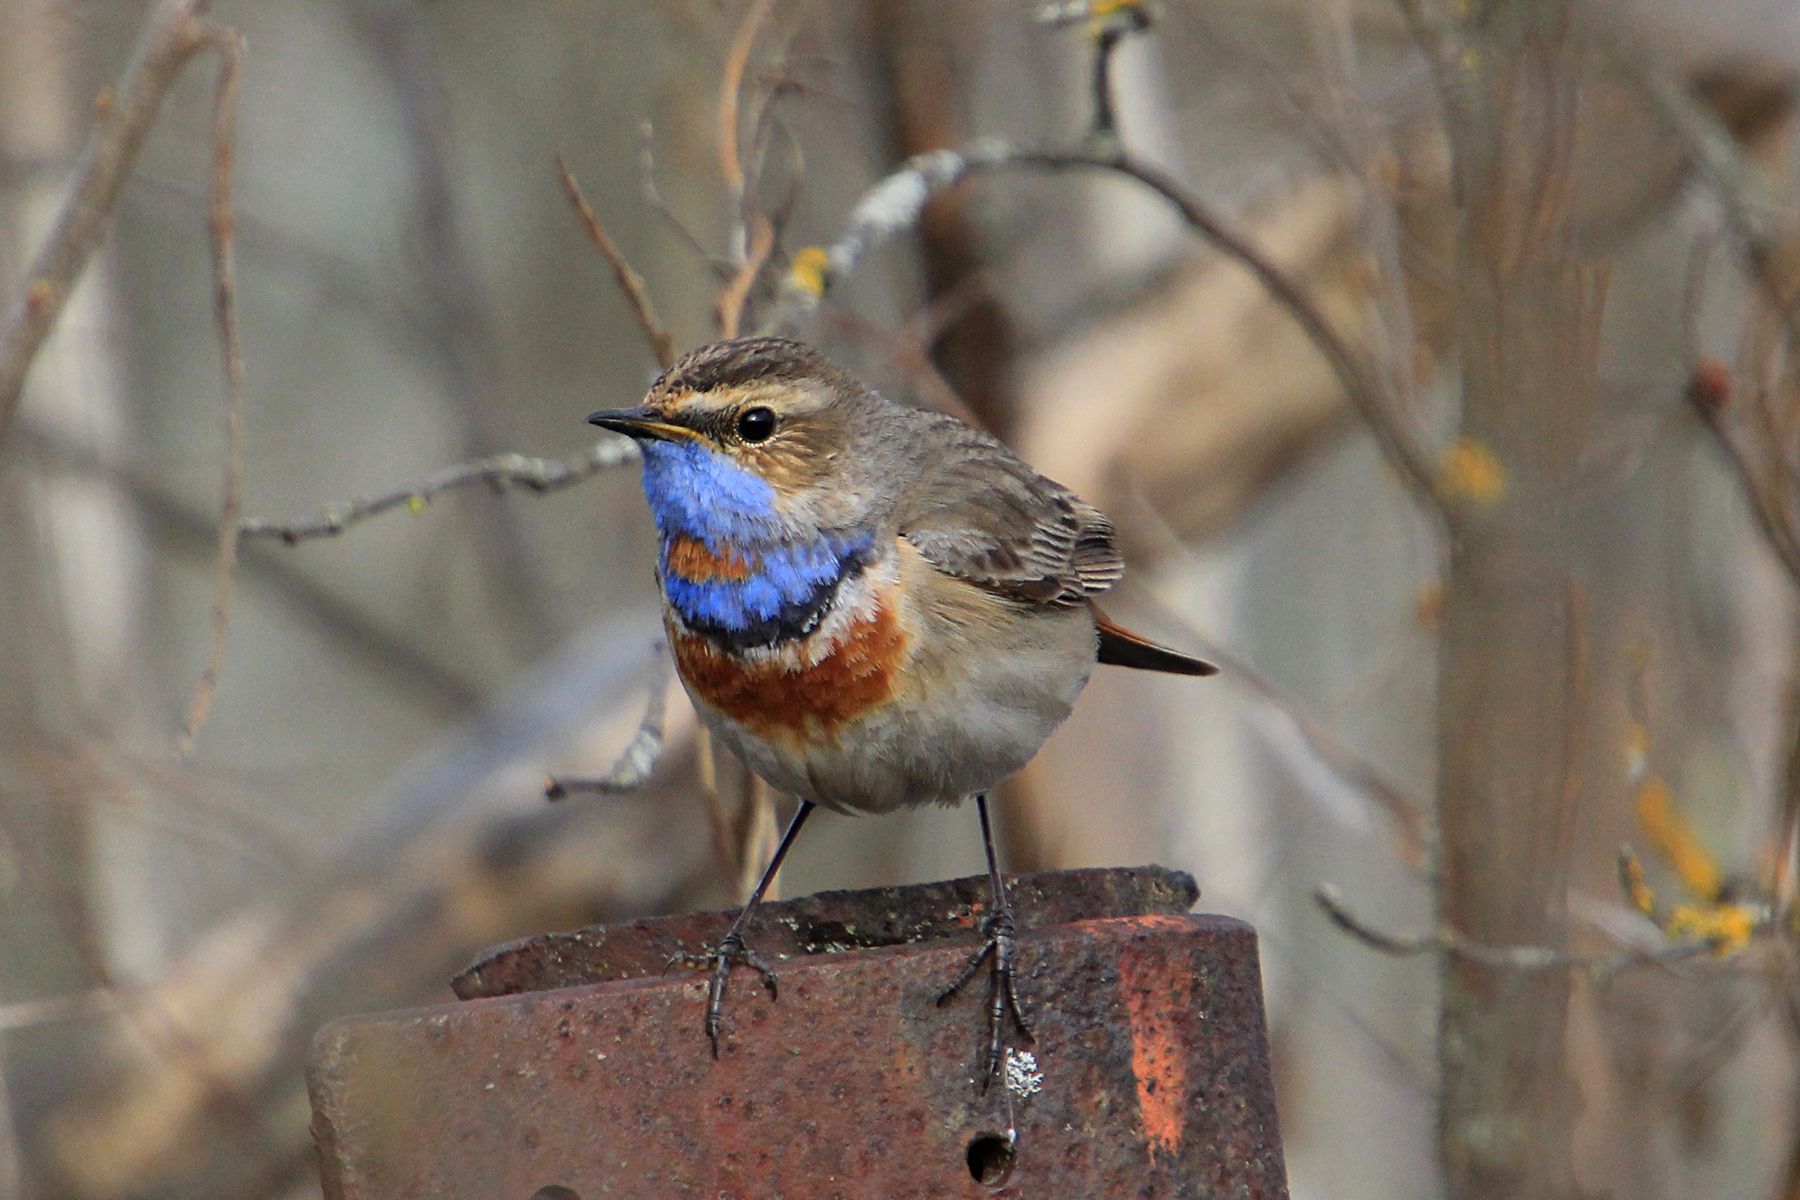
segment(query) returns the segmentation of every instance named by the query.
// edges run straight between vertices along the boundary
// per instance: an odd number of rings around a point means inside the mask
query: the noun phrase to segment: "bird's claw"
[[[1034,1040],[1017,995],[1014,982],[1014,968],[1016,953],[1016,929],[1010,905],[997,908],[982,924],[986,941],[967,961],[959,975],[936,999],[939,1006],[946,1004],[972,979],[984,960],[991,962],[988,1017],[988,1056],[980,1090],[985,1093],[999,1074],[1004,1054],[1004,1026],[1008,1012],[1025,1042]]]
[[[730,972],[734,963],[741,963],[757,971],[772,1000],[778,999],[777,977],[767,961],[746,947],[740,934],[734,928],[711,950],[700,953],[679,951],[670,957],[664,970],[680,965],[713,968],[704,1026],[715,1060],[719,1057],[719,1036],[721,1027],[723,1003]]]

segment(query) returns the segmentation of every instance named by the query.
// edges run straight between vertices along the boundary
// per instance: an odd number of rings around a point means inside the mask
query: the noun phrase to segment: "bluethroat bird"
[[[976,799],[993,894],[982,945],[938,1001],[951,999],[987,960],[991,965],[985,1086],[999,1071],[1006,1015],[1030,1038],[1013,982],[1015,924],[995,858],[987,791],[1027,762],[1069,713],[1096,662],[1188,675],[1211,674],[1213,666],[1148,641],[1108,622],[1092,605],[1124,572],[1112,525],[1101,512],[1029,467],[996,440],[954,418],[890,403],[803,343],[753,336],[703,346],[662,373],[639,408],[592,413],[590,423],[636,438],[642,450],[644,488],[660,539],[658,567],[668,642],[680,677],[704,725],[763,779],[800,802],[758,886],[717,947],[697,960],[713,968],[705,1024],[716,1057],[724,991],[734,962],[755,968],[774,997],[775,974],[744,942],[743,929],[814,806],[850,813],[882,813],[906,806]]]

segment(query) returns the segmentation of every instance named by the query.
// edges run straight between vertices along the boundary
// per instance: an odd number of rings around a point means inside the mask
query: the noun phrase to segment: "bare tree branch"
[[[129,64],[117,88],[96,105],[100,115],[86,145],[52,229],[31,266],[0,329],[0,440],[5,437],[20,401],[26,376],[105,234],[122,191],[170,88],[194,54],[209,48],[224,49],[219,28],[202,20],[206,0],[161,0],[147,16]]]
[[[123,1017],[156,1013],[159,1037],[128,1029],[96,1046],[105,1065],[78,1078],[44,1124],[44,1167],[63,1195],[126,1194],[146,1178],[181,1177],[207,1163],[216,1177],[234,1178],[304,1146],[305,1122],[273,1121],[255,1143],[218,1137],[221,1099],[255,1095],[261,1112],[291,1112],[305,1105],[300,1066],[308,1032],[333,1015],[418,1002],[442,991],[442,977],[476,948],[507,936],[593,917],[596,910],[622,915],[679,905],[701,885],[701,864],[690,839],[670,835],[668,810],[656,804],[514,808],[494,801],[515,787],[520,771],[592,719],[594,701],[634,687],[643,672],[636,654],[620,655],[619,645],[638,642],[653,620],[646,611],[614,614],[462,727],[419,756],[326,868],[247,907],[198,940],[166,976],[126,997]],[[155,1058],[137,1052],[145,1041],[165,1049]],[[250,1195],[247,1185],[213,1194]],[[614,849],[596,860],[596,840]]]
[[[1636,55],[1620,54],[1615,63],[1646,94],[1652,112],[1683,145],[1695,170],[1710,186],[1719,202],[1742,264],[1782,324],[1790,345],[1800,345],[1800,314],[1788,289],[1782,286],[1771,270],[1779,258],[1776,247],[1782,234],[1782,206],[1773,185],[1743,156],[1728,126],[1685,88],[1681,80],[1668,70],[1647,69],[1636,62]]]
[[[1314,902],[1334,925],[1374,950],[1397,957],[1437,954],[1457,956],[1490,967],[1523,971],[1583,970],[1602,983],[1628,967],[1679,962],[1711,953],[1714,947],[1708,942],[1684,942],[1653,950],[1632,949],[1609,955],[1579,954],[1539,945],[1496,946],[1475,941],[1447,927],[1422,935],[1397,935],[1376,927],[1350,909],[1337,889],[1327,884],[1314,889]]]
[[[1726,422],[1732,391],[1729,368],[1717,359],[1705,357],[1696,360],[1687,389],[1687,399],[1722,455],[1745,499],[1766,545],[1792,581],[1800,586],[1800,539],[1789,510],[1778,490],[1763,481],[1757,468]]]
[[[243,442],[242,423],[245,383],[236,305],[235,224],[232,199],[237,96],[244,52],[244,38],[237,31],[207,24],[206,37],[221,55],[214,102],[214,139],[212,176],[209,191],[209,223],[213,260],[214,304],[223,360],[225,444],[223,494],[219,519],[209,647],[202,671],[192,696],[178,744],[178,753],[185,758],[209,715],[228,644],[231,601],[236,577],[243,484]]]
[[[671,335],[658,316],[643,280],[610,237],[587,200],[562,155],[558,154],[555,160],[562,184],[592,240],[611,266],[617,286],[627,301],[656,361],[665,370],[676,360]]]
[[[1126,0],[1103,6],[1090,0],[1046,4],[1038,10],[1038,22],[1054,27],[1066,27],[1081,24],[1091,27],[1096,46],[1092,65],[1091,96],[1093,107],[1089,135],[1096,144],[1109,143],[1116,139],[1118,131],[1112,84],[1114,53],[1129,36],[1147,31],[1151,24],[1151,13],[1142,0]]]
[[[418,301],[431,337],[429,352],[435,370],[441,371],[460,459],[473,460],[505,452],[514,439],[511,406],[495,402],[504,390],[488,286],[470,250],[457,141],[431,4],[424,0],[362,0],[351,7],[396,102],[411,189],[406,221],[419,237]],[[557,637],[557,621],[547,605],[542,565],[532,554],[517,513],[503,506],[482,506],[468,513],[469,539],[482,587],[495,601],[496,630],[518,657],[534,658],[546,653]]]
[[[330,505],[315,516],[290,522],[254,517],[239,525],[241,536],[278,538],[289,545],[312,538],[338,535],[351,525],[401,507],[418,512],[440,493],[483,481],[496,491],[519,488],[539,494],[556,491],[583,481],[605,470],[639,461],[633,444],[609,438],[572,459],[554,460],[504,453],[449,467],[412,486],[374,496]],[[615,281],[626,300],[658,365],[667,368],[675,359],[671,337],[656,312],[643,281],[602,226],[561,155],[555,158],[562,184],[590,236],[613,269]]]
[[[774,229],[772,223],[760,213],[753,213],[750,219],[751,230],[745,258],[738,270],[719,292],[715,305],[715,311],[720,337],[726,339],[738,337],[747,301],[773,246]]]
[[[460,715],[478,706],[486,690],[463,672],[461,665],[442,661],[376,621],[294,566],[290,557],[268,544],[240,545],[241,569],[249,578],[262,582],[304,617],[318,634],[331,638],[361,658],[380,663],[384,677],[401,686],[428,711],[447,718]],[[39,423],[24,418],[19,429],[21,444],[44,456],[49,467],[105,481],[119,488],[148,528],[156,545],[186,555],[201,555],[213,548],[216,530],[209,515],[187,504],[153,473],[98,455],[90,448],[39,427]]]
[[[640,169],[644,202],[658,214],[683,243],[706,268],[712,274],[721,281],[729,277],[733,268],[715,256],[677,214],[662,193],[656,181],[655,142],[654,125],[646,120],[641,124],[640,139]]]
[[[549,778],[545,788],[546,799],[554,801],[576,794],[595,794],[612,795],[632,791],[643,785],[654,770],[661,756],[665,740],[665,721],[671,673],[660,642],[657,646],[657,668],[646,704],[645,713],[633,738],[605,775],[594,778],[559,776]]]
[[[554,492],[581,482],[605,470],[639,461],[635,444],[608,438],[580,455],[562,461],[508,453],[449,467],[410,487],[374,496],[331,505],[315,515],[290,522],[250,517],[239,526],[243,536],[273,538],[292,544],[313,538],[338,535],[352,525],[397,508],[420,512],[440,493],[481,482],[498,492],[517,488],[536,494]]]
[[[741,267],[750,255],[750,240],[752,235],[751,190],[744,171],[739,145],[741,135],[739,113],[743,80],[756,37],[770,10],[770,0],[754,0],[746,12],[737,30],[721,74],[717,128],[719,159],[733,216],[730,258]]]
[[[1281,720],[1285,720],[1304,745],[1328,771],[1370,801],[1390,823],[1401,862],[1417,870],[1426,868],[1435,838],[1421,806],[1387,777],[1383,770],[1363,756],[1334,729],[1310,716],[1284,696],[1271,680],[1211,642],[1204,651],[1216,660],[1225,674]]]
[[[1135,23],[1128,29],[1103,26],[1096,39],[1092,125],[1083,144],[1067,148],[1035,149],[1018,147],[998,139],[981,139],[961,151],[941,150],[917,155],[864,193],[852,210],[841,235],[827,248],[817,287],[787,286],[767,327],[792,327],[815,309],[833,283],[849,275],[872,248],[917,223],[926,200],[976,174],[1006,170],[1097,171],[1126,178],[1160,197],[1178,214],[1191,231],[1248,270],[1299,325],[1327,363],[1394,471],[1427,511],[1448,518],[1451,510],[1437,487],[1435,460],[1398,408],[1383,377],[1343,339],[1303,285],[1263,254],[1257,246],[1166,172],[1129,154],[1114,127],[1109,61],[1127,32],[1144,27]]]

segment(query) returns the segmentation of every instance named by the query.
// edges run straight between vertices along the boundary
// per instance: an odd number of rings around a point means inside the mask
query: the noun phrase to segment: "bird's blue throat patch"
[[[644,490],[655,522],[664,539],[684,535],[702,540],[714,549],[729,543],[773,539],[782,527],[775,506],[776,492],[765,480],[697,442],[642,441]]]
[[[768,645],[810,634],[828,609],[841,583],[872,561],[873,534],[803,533],[787,528],[776,509],[774,488],[766,481],[704,446],[692,443],[644,442],[644,487],[661,539],[658,574],[667,600],[690,629],[731,650]],[[671,563],[671,550],[685,543],[699,543],[711,558],[733,569],[708,571],[709,578],[693,578]]]

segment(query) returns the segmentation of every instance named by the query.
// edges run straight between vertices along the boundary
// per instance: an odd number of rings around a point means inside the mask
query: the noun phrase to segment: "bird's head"
[[[879,443],[879,421],[891,406],[805,344],[783,338],[755,337],[710,344],[687,354],[656,379],[640,407],[591,413],[588,422],[635,438],[643,452],[645,492],[662,534],[696,536],[712,542],[783,539],[865,525],[880,509],[883,490],[869,451]]]

